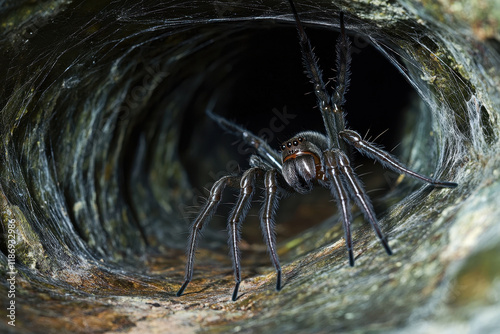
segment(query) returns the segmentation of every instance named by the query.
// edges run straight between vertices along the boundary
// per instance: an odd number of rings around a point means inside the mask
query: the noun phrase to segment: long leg
[[[386,250],[387,254],[392,255],[392,252],[388,244],[387,239],[380,229],[372,205],[361,184],[351,167],[347,157],[341,150],[335,150],[334,152],[339,169],[341,173],[345,178],[347,187],[358,205],[370,223],[377,236]]]
[[[348,88],[349,83],[350,79],[349,78],[350,72],[349,68],[351,61],[351,57],[350,42],[346,35],[344,21],[344,13],[340,11],[340,23],[341,33],[338,40],[337,45],[337,85],[334,92],[332,104],[333,104],[334,108],[339,109],[345,102],[344,96]]]
[[[430,184],[436,187],[440,187],[453,188],[457,187],[458,183],[436,180],[430,178],[415,172],[407,168],[394,157],[392,155],[377,147],[373,144],[367,141],[363,140],[361,136],[356,132],[352,130],[346,130],[339,133],[340,137],[353,146],[361,153],[377,161],[387,168],[397,172],[402,173]]]
[[[277,173],[274,169],[266,172],[264,177],[265,195],[264,201],[261,212],[261,227],[263,235],[267,245],[271,260],[276,270],[277,275],[276,290],[281,291],[281,269],[278,256],[276,250],[276,239],[274,229],[275,222],[274,221],[275,213],[277,209],[279,197],[278,194],[277,177]]]
[[[209,117],[216,121],[219,126],[236,136],[240,137],[246,143],[254,148],[260,156],[264,158],[266,162],[274,168],[281,170],[281,157],[280,153],[272,149],[266,141],[244,128],[218,115],[214,114],[211,110],[207,109],[206,112]]]
[[[350,266],[354,266],[354,261],[351,231],[351,220],[352,222],[350,207],[350,203],[348,195],[342,183],[335,155],[330,151],[326,151],[324,154],[324,163],[326,171],[330,180],[330,189],[336,200],[339,210],[342,214],[343,227],[345,235],[345,240],[348,252]]]
[[[239,178],[235,177],[227,176],[220,179],[212,186],[209,198],[193,224],[192,227],[188,245],[186,269],[185,276],[185,280],[183,284],[176,294],[179,298],[192,279],[195,254],[198,242],[198,238],[205,223],[205,222],[209,221],[215,212],[220,202],[223,191],[227,185],[234,187],[238,185]]]
[[[240,253],[238,245],[240,240],[240,229],[242,221],[244,220],[249,208],[254,191],[255,177],[262,175],[262,169],[256,167],[248,170],[242,175],[240,183],[240,193],[235,207],[228,221],[229,243],[231,256],[233,261],[233,265],[235,280],[235,287],[232,296],[233,301],[237,300],[238,291],[241,280],[241,276]]]
[[[298,14],[295,8],[293,1],[289,0],[290,5],[295,18],[297,27],[305,71],[310,80],[313,85],[315,94],[317,98],[317,102],[323,118],[331,147],[340,148],[342,144],[339,141],[337,133],[345,128],[343,112],[340,105],[333,104],[333,109],[330,103],[332,100],[326,89],[325,83],[322,78],[322,72],[318,64],[317,58],[313,51],[309,40],[303,28]],[[344,78],[342,85],[346,83],[347,75],[347,71],[349,55],[346,52],[347,58],[340,56],[340,60],[346,66],[341,66],[339,74],[340,78]],[[346,88],[340,88],[337,93],[344,93]],[[342,45],[338,49],[345,49]],[[344,32],[344,39],[346,39]],[[336,98],[335,101],[340,100]]]

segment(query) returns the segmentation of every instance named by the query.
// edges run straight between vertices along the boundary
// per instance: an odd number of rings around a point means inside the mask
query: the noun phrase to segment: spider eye
[[[283,151],[287,148],[286,147],[285,145],[281,145],[280,147],[281,151]]]
[[[296,146],[298,145],[298,141],[294,140],[296,141],[293,141],[293,145]]]
[[[304,139],[301,137],[299,137],[298,140],[300,142],[302,142]]]
[[[290,148],[292,145],[291,141],[290,143],[289,141],[287,144],[287,148],[288,146]]]

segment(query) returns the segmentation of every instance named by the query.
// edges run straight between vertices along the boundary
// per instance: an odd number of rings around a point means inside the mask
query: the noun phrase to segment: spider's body
[[[350,227],[351,223],[350,200],[354,200],[370,224],[388,254],[392,254],[386,238],[380,230],[371,202],[350,163],[346,144],[352,146],[361,153],[379,162],[385,167],[428,183],[436,187],[456,187],[457,183],[435,180],[412,171],[399,162],[395,157],[362,138],[357,132],[345,128],[344,112],[343,107],[345,94],[349,82],[350,44],[345,32],[342,12],[340,16],[340,28],[341,34],[337,44],[337,71],[336,87],[332,95],[328,92],[322,78],[318,64],[293,3],[289,0],[296,22],[305,70],[312,83],[325,126],[326,134],[310,131],[301,132],[280,146],[281,153],[271,148],[264,140],[236,124],[207,110],[208,115],[223,128],[239,137],[255,149],[257,154],[250,157],[250,168],[240,176],[224,176],[213,185],[207,201],[193,224],[189,241],[185,280],[177,295],[181,295],[192,278],[195,252],[199,235],[205,223],[210,220],[216,210],[226,186],[241,189],[238,198],[228,220],[229,244],[233,262],[236,284],[231,299],[236,300],[241,279],[240,272],[240,260],[238,244],[240,239],[239,230],[249,208],[258,181],[263,187],[265,193],[260,218],[263,235],[268,247],[271,259],[277,273],[276,289],[281,290],[281,270],[276,250],[276,242],[274,232],[274,218],[280,195],[294,192],[305,194],[312,190],[314,185],[320,185],[330,190],[335,199],[342,218],[350,265],[354,266],[354,259]]]

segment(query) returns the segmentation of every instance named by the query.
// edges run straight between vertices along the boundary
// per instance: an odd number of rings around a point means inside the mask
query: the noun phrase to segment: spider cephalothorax
[[[248,211],[253,195],[256,190],[256,181],[263,184],[264,196],[260,218],[261,226],[271,259],[277,274],[276,290],[281,290],[281,269],[276,250],[276,240],[274,234],[274,218],[280,196],[285,193],[297,192],[303,194],[307,193],[317,184],[330,190],[336,201],[342,219],[350,266],[354,266],[354,259],[350,228],[351,224],[350,201],[354,200],[373,229],[388,254],[392,254],[386,238],[380,230],[371,202],[358,177],[351,166],[346,145],[350,145],[362,154],[377,161],[387,168],[428,183],[436,187],[455,188],[457,183],[436,180],[415,172],[406,167],[390,154],[374,144],[363,139],[357,132],[345,128],[344,96],[349,82],[350,44],[345,32],[343,13],[340,13],[340,37],[337,44],[337,59],[338,69],[335,88],[332,93],[328,93],[311,46],[292,1],[289,0],[297,27],[305,71],[312,83],[325,126],[326,133],[307,131],[299,133],[280,146],[281,153],[271,148],[264,140],[238,125],[207,110],[207,114],[223,128],[239,137],[257,152],[250,157],[250,168],[240,176],[224,176],[213,185],[206,203],[193,223],[188,246],[185,281],[177,293],[180,297],[192,278],[195,252],[201,230],[206,222],[210,220],[219,205],[225,186],[240,189],[238,199],[228,219],[229,245],[233,263],[236,284],[231,298],[236,301],[241,280],[239,250],[240,226]]]

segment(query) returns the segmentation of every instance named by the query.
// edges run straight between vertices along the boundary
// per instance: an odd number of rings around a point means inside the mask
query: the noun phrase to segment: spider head
[[[317,146],[309,141],[304,136],[297,136],[281,144],[282,160],[282,169],[283,175],[287,183],[299,193],[306,193],[312,190],[313,182],[316,181],[318,172],[321,167],[320,156],[321,152]]]

